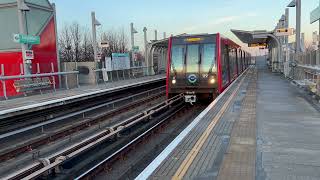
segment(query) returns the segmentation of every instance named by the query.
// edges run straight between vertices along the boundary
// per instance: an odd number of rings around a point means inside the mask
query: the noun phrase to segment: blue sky
[[[55,3],[57,8],[58,28],[61,28],[66,23],[78,22],[82,25],[90,28],[90,12],[95,10],[97,19],[103,24],[99,29],[99,31],[112,29],[125,28],[129,36],[129,26],[130,22],[134,23],[136,28],[139,32],[136,36],[137,45],[142,45],[143,39],[143,34],[142,30],[145,25],[148,29],[148,39],[154,38],[154,29],[158,29],[158,33],[161,38],[164,31],[167,35],[185,33],[211,33],[220,32],[226,36],[238,42],[237,38],[230,32],[230,29],[255,30],[263,29],[272,30],[275,26],[278,20],[284,12],[286,7],[292,0],[163,0],[159,1],[151,0],[50,0]],[[318,23],[309,24],[309,13],[319,5],[319,0],[302,0],[302,31],[306,33],[306,39],[310,42],[312,31],[318,30]],[[290,26],[295,28],[295,8],[290,8]]]

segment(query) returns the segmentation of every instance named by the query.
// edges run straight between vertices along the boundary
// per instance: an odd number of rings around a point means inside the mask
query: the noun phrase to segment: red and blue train
[[[186,35],[169,38],[168,51],[167,80],[166,84],[167,86],[166,92],[168,97],[170,97],[177,94],[184,93],[186,102],[195,103],[199,99],[205,98],[206,99],[212,99],[222,92],[243,72],[247,69],[251,60],[251,55],[247,52],[241,49],[241,47],[230,39],[223,37],[219,33],[215,34]]]

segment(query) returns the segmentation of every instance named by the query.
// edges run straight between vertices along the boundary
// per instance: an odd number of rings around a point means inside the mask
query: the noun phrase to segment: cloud
[[[207,29],[212,29],[219,25],[227,24],[227,23],[239,21],[239,20],[252,17],[257,17],[258,15],[258,14],[254,12],[250,12],[245,14],[236,16],[226,16],[215,18],[210,18],[212,19],[216,19],[212,22],[209,22],[205,24],[199,25],[193,25],[182,28],[183,32],[191,33],[192,32],[196,32],[200,30]]]
[[[212,24],[215,25],[223,24],[225,23],[234,21],[241,18],[241,16],[224,16],[226,17],[222,17],[215,20]]]

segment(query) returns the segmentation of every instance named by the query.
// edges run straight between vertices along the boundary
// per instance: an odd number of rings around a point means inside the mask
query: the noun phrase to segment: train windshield
[[[183,72],[184,62],[184,58],[185,46],[183,45],[173,45],[172,48],[171,52],[172,50],[171,67],[171,71],[174,73],[181,73]]]
[[[187,52],[186,63],[187,61],[186,69],[187,73],[197,73],[199,70],[199,45],[188,45],[187,48]]]
[[[214,44],[204,44],[202,50],[202,54],[201,71],[204,72],[208,73],[211,72],[216,72],[216,59],[215,55],[216,49],[216,45]]]

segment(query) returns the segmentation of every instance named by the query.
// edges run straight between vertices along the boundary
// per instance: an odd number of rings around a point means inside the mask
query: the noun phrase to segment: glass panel
[[[184,59],[185,46],[183,45],[173,45],[171,51],[171,72],[174,73],[181,73],[183,71]]]
[[[228,49],[226,46],[223,51],[224,51],[223,54],[222,69],[222,73],[223,87],[228,84],[229,80],[229,75],[228,66],[229,68],[228,61]]]
[[[232,78],[236,75],[237,71],[236,56],[236,51],[235,49],[231,49],[229,54],[230,60],[230,70],[231,78]]]
[[[239,75],[240,74],[242,70],[241,67],[241,60],[240,51],[237,51],[237,56],[238,70]]]
[[[42,10],[35,8],[30,8],[30,11],[27,12],[26,15],[27,20],[28,34],[33,35],[39,35],[40,30],[45,26],[50,16],[51,16],[52,12],[47,12],[49,11]]]
[[[205,44],[203,45],[202,54],[201,71],[202,72],[207,72],[205,73],[212,71],[210,72],[215,72],[217,71],[216,64],[215,54],[216,52],[216,45],[214,44]]]
[[[1,8],[0,15],[1,28],[0,39],[0,50],[17,49],[21,48],[20,44],[14,42],[13,39],[13,34],[19,33],[19,28],[17,11],[17,7],[7,7],[5,8]]]
[[[187,57],[186,59],[187,63],[186,68],[187,68],[186,72],[189,73],[197,73],[199,70],[199,45],[188,45],[187,50]]]
[[[41,6],[47,7],[50,8],[50,5],[47,0],[25,0],[25,2],[35,4]]]

